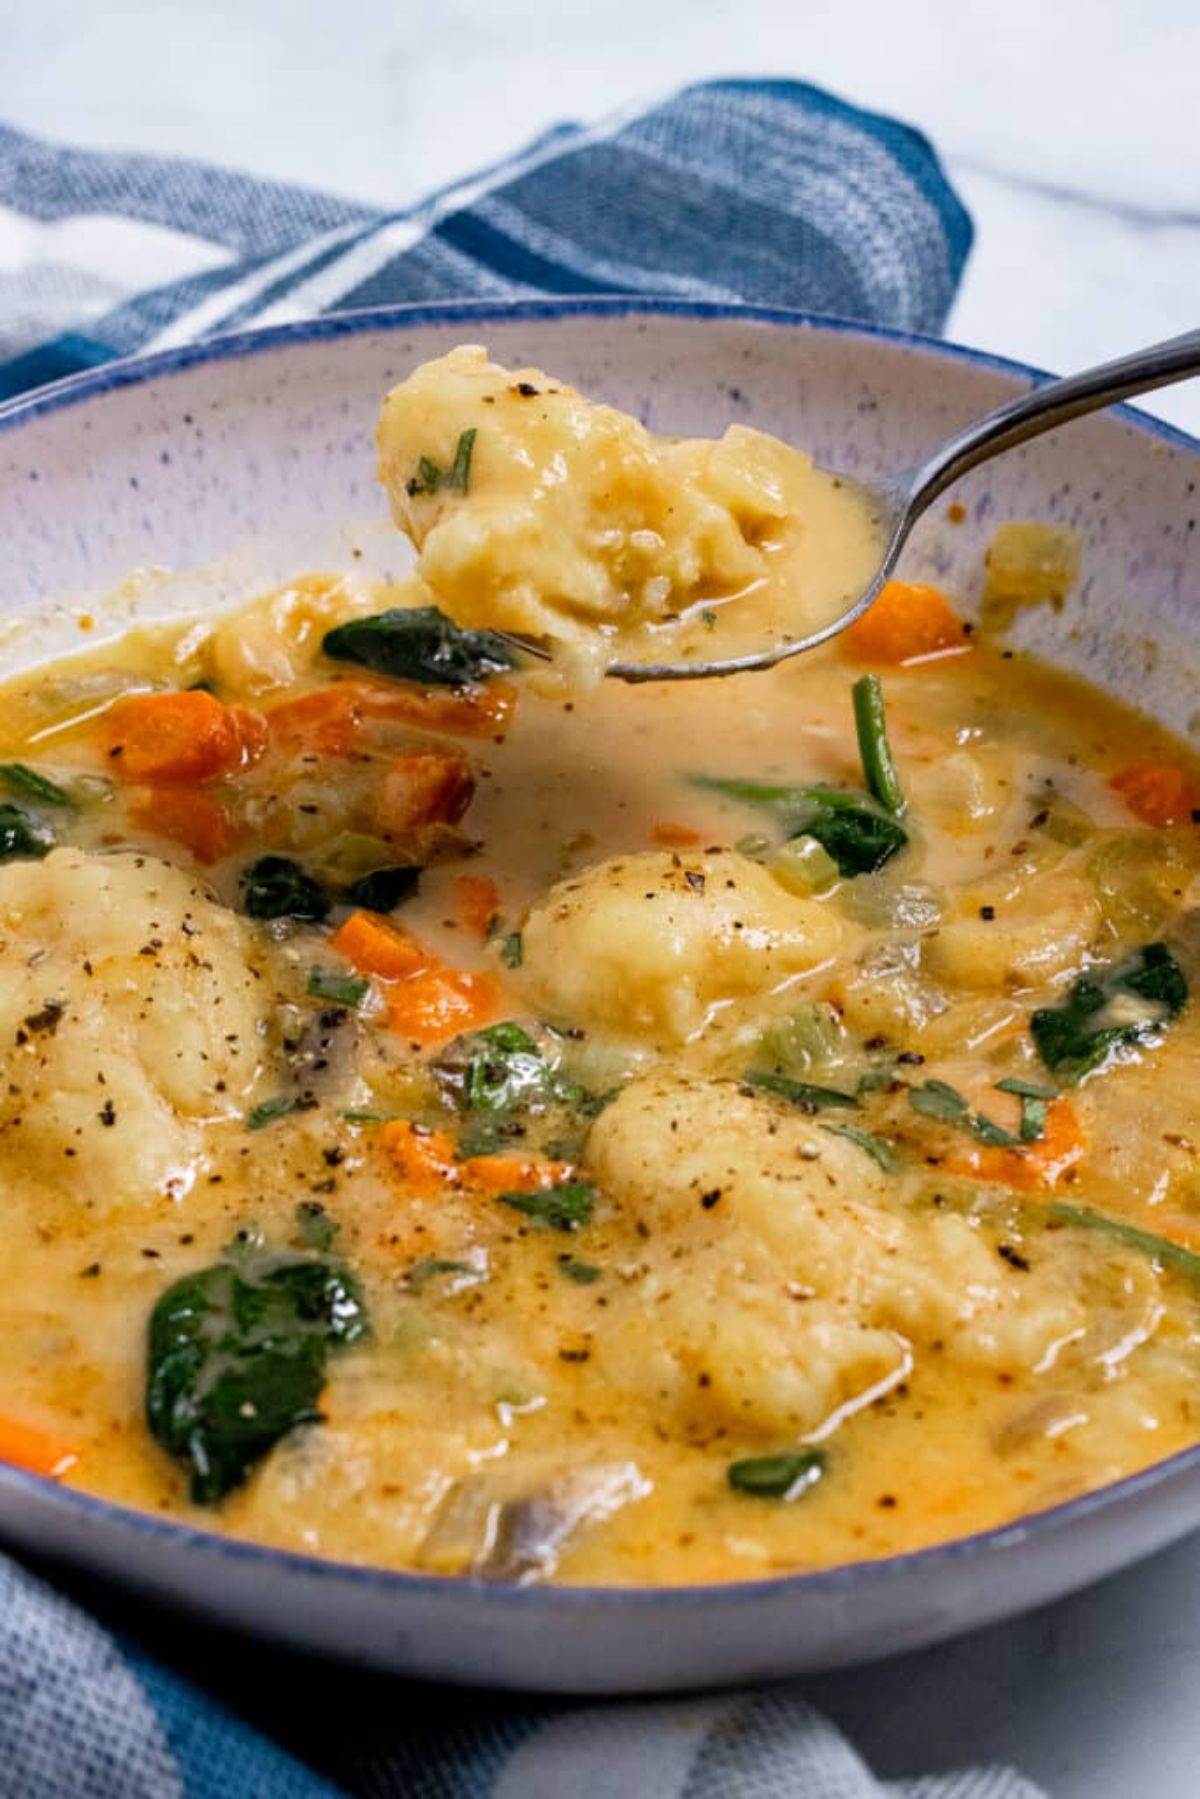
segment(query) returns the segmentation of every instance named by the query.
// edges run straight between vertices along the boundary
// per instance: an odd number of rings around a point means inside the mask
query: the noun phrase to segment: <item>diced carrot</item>
[[[944,595],[933,586],[894,581],[887,583],[868,612],[842,635],[846,652],[859,662],[901,665],[968,647],[967,633]]]
[[[516,688],[502,681],[460,689],[425,689],[413,684],[341,680],[273,706],[267,716],[272,740],[281,747],[332,756],[349,756],[359,747],[368,719],[412,726],[417,729],[473,736],[504,736],[516,706]]]
[[[365,715],[362,704],[359,683],[343,682],[323,687],[272,707],[266,717],[272,744],[288,751],[305,751],[319,756],[342,757],[351,755],[358,746]]]
[[[989,1146],[976,1146],[953,1159],[958,1172],[970,1174],[981,1180],[1025,1190],[1055,1186],[1060,1177],[1083,1156],[1084,1146],[1078,1115],[1070,1100],[1059,1098],[1048,1103],[1044,1136],[1021,1149]]]
[[[511,684],[498,679],[487,683],[454,689],[440,688],[422,688],[414,684],[398,683],[394,687],[370,686],[368,699],[364,701],[367,716],[407,723],[422,729],[471,736],[501,737],[506,734],[516,708],[518,690]]]
[[[388,981],[403,980],[436,966],[436,959],[410,934],[379,915],[365,910],[358,910],[343,922],[330,938],[330,947],[345,958],[360,973],[376,976]]]
[[[10,1418],[0,1418],[0,1461],[43,1476],[61,1479],[78,1461],[78,1452],[66,1441],[48,1432]]]
[[[499,913],[500,895],[495,882],[488,877],[476,875],[461,875],[454,878],[454,886],[457,913],[465,927],[482,939],[488,936]]]
[[[130,812],[131,821],[141,828],[185,847],[199,864],[208,866],[231,853],[241,838],[241,827],[231,816],[227,808],[212,796],[201,791],[167,787],[148,790],[146,795]]]
[[[466,758],[454,752],[422,751],[409,753],[394,760],[387,771],[376,805],[374,822],[376,830],[385,837],[400,837],[435,823],[455,825],[470,805],[475,785],[474,777]]]
[[[378,1140],[382,1149],[410,1192],[429,1195],[461,1183],[451,1138],[444,1133],[424,1130],[405,1120],[392,1120],[382,1126]]]
[[[664,847],[677,848],[693,847],[702,841],[701,833],[688,826],[667,821],[654,824],[651,831],[651,839],[654,844]]]
[[[1110,777],[1108,784],[1124,801],[1131,812],[1141,821],[1152,826],[1165,827],[1187,821],[1198,801],[1186,772],[1175,764],[1132,764]]]
[[[260,715],[245,708],[230,708],[204,690],[190,690],[136,695],[117,701],[102,718],[101,740],[113,772],[125,780],[166,785],[198,785],[248,766],[264,749],[267,735]]]
[[[499,1003],[498,985],[490,975],[434,965],[396,983],[387,990],[387,1015],[390,1028],[422,1046],[438,1043],[462,1031],[479,1027],[495,1016]]]
[[[464,1184],[489,1194],[512,1192],[534,1192],[550,1189],[570,1179],[574,1171],[573,1165],[567,1162],[545,1159],[525,1159],[494,1155],[471,1157],[460,1166]]]

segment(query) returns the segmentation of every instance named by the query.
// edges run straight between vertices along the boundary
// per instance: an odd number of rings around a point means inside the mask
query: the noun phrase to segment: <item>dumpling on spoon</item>
[[[656,437],[634,417],[595,402],[536,368],[504,369],[479,346],[462,346],[418,368],[386,397],[378,430],[379,470],[396,521],[420,552],[419,573],[444,610],[458,623],[543,638],[581,669],[589,665],[598,673],[609,662],[738,654],[730,633],[745,633],[748,647],[824,623],[871,568],[875,535],[866,507],[854,492],[814,467],[811,458],[758,431],[733,424],[719,440]]]

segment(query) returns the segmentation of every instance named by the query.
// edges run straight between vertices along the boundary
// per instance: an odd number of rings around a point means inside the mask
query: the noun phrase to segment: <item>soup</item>
[[[890,1555],[995,1525],[1111,1482],[1196,1441],[1200,1295],[1196,979],[1199,770],[1184,748],[1108,698],[979,636],[936,591],[897,584],[838,645],[765,673],[699,686],[549,688],[489,629],[451,625],[424,590],[311,574],[229,616],[146,628],[8,683],[0,716],[0,1153],[7,1249],[0,1275],[0,1456],[108,1498],[263,1543],[396,1568],[517,1580],[647,1584],[726,1581]]]

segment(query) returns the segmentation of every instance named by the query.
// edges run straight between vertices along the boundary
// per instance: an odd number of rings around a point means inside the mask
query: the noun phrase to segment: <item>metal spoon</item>
[[[878,572],[868,587],[833,621],[808,635],[772,645],[764,651],[723,660],[677,664],[610,664],[605,674],[631,682],[702,679],[767,668],[819,645],[849,627],[868,610],[891,575],[914,524],[936,498],[962,475],[1008,450],[1058,426],[1119,401],[1200,374],[1200,329],[1071,376],[1041,385],[963,428],[919,464],[874,482],[854,482],[881,520],[886,543]],[[544,648],[522,642],[523,648],[545,657]]]

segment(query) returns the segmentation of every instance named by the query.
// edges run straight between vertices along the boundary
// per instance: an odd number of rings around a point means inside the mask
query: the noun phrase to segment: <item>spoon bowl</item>
[[[674,664],[612,662],[605,675],[632,683],[707,679],[766,669],[821,645],[851,626],[869,610],[890,578],[916,521],[947,488],[974,468],[1035,437],[1096,410],[1200,374],[1200,328],[1072,376],[1036,384],[1031,391],[991,411],[954,434],[918,464],[874,482],[862,482],[832,469],[840,481],[857,489],[881,526],[882,555],[873,579],[838,616],[814,631],[737,657]],[[551,651],[531,640],[511,638],[517,648],[542,660],[551,660]]]

